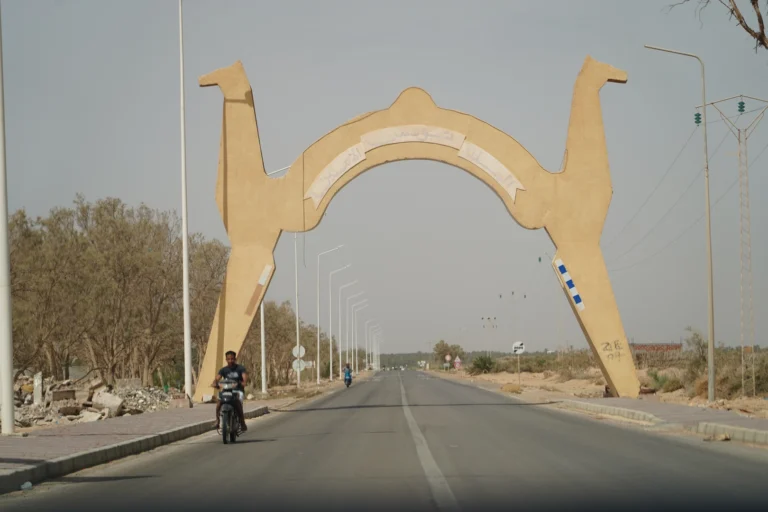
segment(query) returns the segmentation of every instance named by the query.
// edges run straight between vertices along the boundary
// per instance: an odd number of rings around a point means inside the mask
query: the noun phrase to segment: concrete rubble
[[[14,388],[16,426],[22,428],[52,426],[97,421],[110,417],[135,415],[169,408],[174,399],[184,398],[183,394],[175,390],[166,393],[163,389],[135,387],[139,383],[131,382],[115,388],[106,384],[98,378],[76,382],[69,380],[56,382],[50,378],[44,379],[38,374],[36,378],[23,376],[18,379]]]

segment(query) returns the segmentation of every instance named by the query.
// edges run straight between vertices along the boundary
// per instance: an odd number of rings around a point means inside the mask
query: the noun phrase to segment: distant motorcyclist
[[[349,363],[347,363],[344,369],[344,378],[345,382],[351,382],[352,380],[352,371],[350,367]]]
[[[212,385],[213,387],[218,389],[220,379],[227,379],[239,382],[234,391],[238,398],[234,403],[240,420],[240,425],[243,432],[247,431],[247,426],[245,422],[243,407],[244,389],[248,379],[247,370],[236,362],[236,353],[233,351],[226,351],[225,357],[228,365],[220,369]],[[217,431],[220,427],[220,414],[221,404],[217,396],[216,417],[215,427]]]

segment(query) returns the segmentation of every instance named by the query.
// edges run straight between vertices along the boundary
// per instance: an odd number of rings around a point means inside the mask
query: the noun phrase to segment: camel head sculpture
[[[612,193],[611,182],[599,94],[606,82],[627,82],[626,72],[587,57],[577,78],[573,92],[564,169],[558,173],[547,172],[515,139],[475,117],[438,107],[426,92],[417,88],[406,89],[389,108],[358,116],[317,140],[296,159],[284,177],[272,179],[265,172],[250,85],[241,62],[200,77],[200,86],[218,85],[224,96],[223,121],[216,198],[232,247],[225,282],[215,316],[195,396],[200,400],[222,363],[226,350],[239,350],[275,269],[273,252],[282,231],[304,232],[317,226],[334,195],[356,176],[374,167],[397,160],[428,159],[443,162],[461,168],[484,182],[500,197],[515,220],[527,229],[545,228],[557,248],[553,264],[561,285],[614,395],[637,397],[639,383],[599,244]]]

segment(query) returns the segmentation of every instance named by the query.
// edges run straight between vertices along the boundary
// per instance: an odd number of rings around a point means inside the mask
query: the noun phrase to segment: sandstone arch
[[[238,351],[274,272],[273,252],[282,230],[304,232],[317,226],[334,195],[360,173],[387,162],[409,159],[430,159],[457,166],[483,181],[500,197],[515,220],[527,229],[545,228],[557,248],[553,263],[573,310],[614,395],[636,397],[639,392],[639,382],[599,244],[612,193],[599,93],[605,82],[626,82],[626,73],[587,56],[577,78],[573,93],[564,167],[560,173],[548,173],[518,142],[503,132],[470,115],[438,107],[423,89],[407,88],[389,108],[361,115],[323,136],[300,155],[282,178],[268,178],[264,168],[251,88],[241,62],[199,78],[201,86],[218,85],[224,96],[223,119],[216,198],[232,247],[224,285],[213,324],[195,396],[199,400],[223,362],[224,351]]]

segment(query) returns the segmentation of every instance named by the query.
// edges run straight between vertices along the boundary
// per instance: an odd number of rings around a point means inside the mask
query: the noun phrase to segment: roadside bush
[[[476,375],[480,374],[491,373],[494,369],[494,360],[489,356],[485,355],[481,355],[474,358],[467,372],[471,375]]]
[[[661,391],[667,393],[673,392],[684,388],[684,384],[679,378],[675,377],[669,377],[663,385],[662,384]]]

